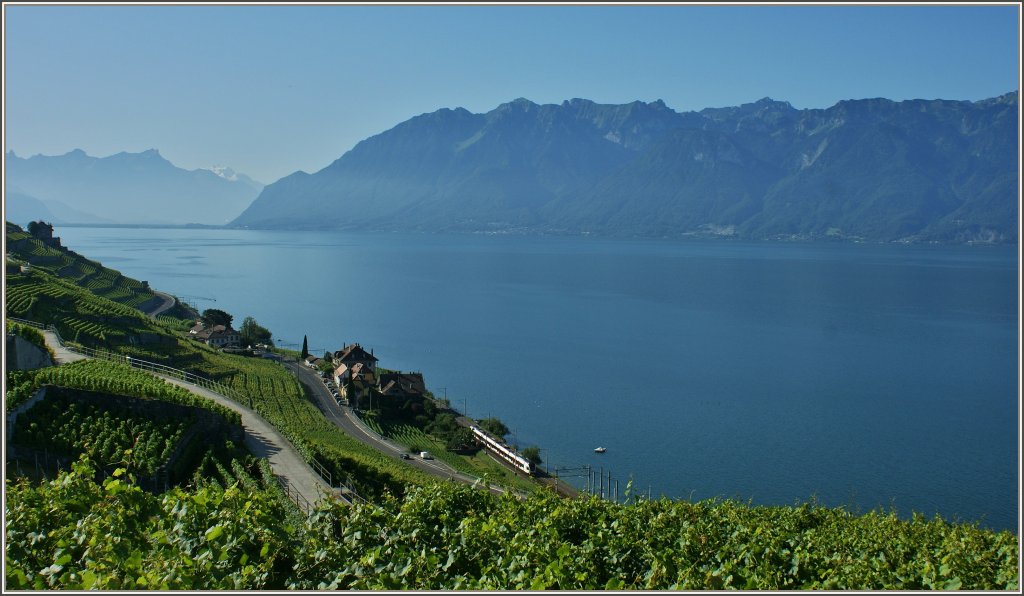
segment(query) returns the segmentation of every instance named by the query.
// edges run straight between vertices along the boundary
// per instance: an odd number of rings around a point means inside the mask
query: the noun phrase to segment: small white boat
[[[596,453],[604,453],[606,450],[606,448],[602,447],[598,447],[594,449],[595,454]]]

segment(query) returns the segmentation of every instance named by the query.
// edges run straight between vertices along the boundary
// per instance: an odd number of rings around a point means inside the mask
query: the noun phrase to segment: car
[[[401,453],[400,456],[401,459],[405,460],[409,460],[410,458],[409,454],[405,453]]]

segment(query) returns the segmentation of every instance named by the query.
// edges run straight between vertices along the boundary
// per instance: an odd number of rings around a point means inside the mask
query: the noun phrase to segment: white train
[[[528,475],[533,475],[535,471],[534,464],[521,456],[509,447],[493,438],[481,429],[475,425],[470,428],[476,440],[496,455],[510,464],[518,470]]]

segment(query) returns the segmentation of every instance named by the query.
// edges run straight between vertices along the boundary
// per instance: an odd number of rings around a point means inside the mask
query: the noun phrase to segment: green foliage
[[[889,590],[959,589],[1016,591],[1019,587],[1019,541],[1014,534],[917,516],[908,521],[878,510],[862,516],[809,504],[796,507],[754,507],[734,501],[639,501],[624,505],[588,497],[569,501],[541,492],[522,500],[455,484],[435,484],[410,490],[400,499],[383,495],[376,504],[349,506],[329,501],[295,526],[296,516],[250,467],[219,464],[219,481],[202,482],[189,491],[176,488],[156,498],[141,491],[118,474],[97,485],[90,463],[82,460],[74,469],[36,487],[24,481],[6,484],[6,586],[16,589],[239,589],[600,590],[604,589]]]
[[[207,309],[202,312],[201,317],[204,326],[208,327],[212,327],[216,325],[222,325],[226,327],[230,327],[233,319],[233,316],[223,310],[217,309]]]
[[[253,317],[249,316],[244,319],[241,327],[239,331],[242,345],[255,345],[259,343],[270,343],[272,338],[272,333],[267,329],[259,325]]]
[[[141,308],[158,300],[155,294],[140,281],[125,277],[118,271],[104,267],[100,263],[87,259],[69,249],[52,247],[23,232],[15,224],[7,224],[8,252],[19,260],[27,262],[33,266],[56,275],[70,283],[72,287],[84,290],[91,294],[131,308],[131,312],[139,314],[136,309]],[[18,307],[10,312],[20,312],[25,310],[25,305],[19,300]],[[24,274],[13,275],[8,281],[14,280]],[[16,315],[28,318],[35,318],[24,314]],[[37,225],[38,231],[44,228]]]
[[[540,493],[522,501],[510,496],[498,497],[468,487],[436,485],[408,492],[402,501],[350,508],[333,505],[310,517],[288,586],[297,589],[424,589],[520,590],[683,589],[921,589],[926,588],[1017,589],[1017,538],[1009,532],[996,533],[937,520],[902,521],[892,514],[877,513],[857,518],[841,510],[816,507],[752,507],[732,501],[692,503],[661,501],[620,505],[591,498],[567,500]]]
[[[71,455],[86,453],[103,468],[130,461],[132,469],[143,475],[152,474],[158,466],[167,461],[175,445],[181,438],[190,420],[160,419],[145,416],[116,405],[101,407],[93,404],[77,402],[65,395],[49,396],[18,417],[13,436],[14,443]]]
[[[540,456],[540,449],[535,446],[531,446],[522,450],[521,455],[526,459],[536,465],[543,463],[543,462]]]
[[[16,323],[6,320],[6,329],[8,333],[12,333],[20,336],[34,345],[44,349],[48,349],[45,343],[45,339],[41,332],[34,328],[29,326]]]
[[[273,492],[231,484],[226,490],[212,482],[188,491],[176,487],[160,496],[150,495],[129,482],[120,471],[100,484],[94,482],[95,468],[85,458],[54,480],[35,487],[24,481],[6,483],[6,587],[10,589],[119,590],[144,589],[213,589],[249,590],[282,587],[290,568],[294,528],[287,526],[288,512]]]
[[[97,295],[89,290],[39,269],[33,269],[25,273],[8,277],[8,312],[16,317],[54,324],[65,339],[75,339],[85,345],[108,348],[120,344],[129,343],[129,337],[137,337],[151,330],[152,324],[139,310]],[[174,341],[168,336],[165,341]]]
[[[479,421],[477,425],[482,429],[495,438],[501,439],[510,433],[510,429],[501,421],[497,418],[491,417]]]
[[[59,366],[25,371],[7,371],[7,391],[5,397],[5,407],[10,411],[33,395],[41,385],[46,384],[69,388],[162,400],[183,405],[204,408],[220,415],[228,421],[236,424],[240,423],[240,417],[236,412],[177,386],[123,364],[97,360],[84,360]]]

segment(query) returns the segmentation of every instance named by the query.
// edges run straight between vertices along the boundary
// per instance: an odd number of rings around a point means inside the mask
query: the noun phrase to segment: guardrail
[[[275,429],[261,413],[258,405],[254,404],[253,398],[250,394],[241,392],[213,380],[190,372],[103,349],[98,349],[76,344],[68,344],[64,341],[57,328],[51,324],[47,325],[34,321],[12,317],[6,317],[7,320],[51,332],[60,346],[70,351],[90,357],[114,362],[123,363],[158,376],[169,377],[199,386],[222,395],[243,406],[248,402],[248,407],[256,418]],[[309,463],[310,467],[329,487],[334,488],[329,471],[314,458]],[[349,486],[339,484],[353,496],[363,502],[367,502]],[[302,454],[286,435],[280,435],[295,452]],[[306,499],[296,492],[297,496],[306,502],[307,513],[310,505]],[[295,491],[290,487],[286,487],[288,491]]]
[[[311,466],[316,473],[323,479],[327,482],[328,486],[333,486],[331,478],[331,473],[321,464],[314,458],[311,462]]]
[[[7,316],[6,319],[7,320],[17,323],[33,327],[38,329],[45,330],[46,326],[40,323],[33,321]]]
[[[275,475],[275,477],[289,499],[293,501],[296,505],[303,513],[308,514],[312,508],[308,500],[300,493],[296,490],[292,488],[289,482],[281,476]]]

